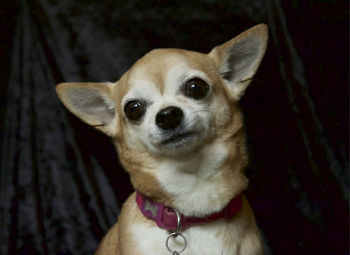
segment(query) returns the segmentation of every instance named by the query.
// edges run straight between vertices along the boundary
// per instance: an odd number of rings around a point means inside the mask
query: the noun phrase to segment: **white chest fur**
[[[227,237],[224,230],[222,229],[227,228],[222,221],[214,224],[209,224],[205,226],[201,226],[193,227],[184,231],[183,233],[188,243],[186,248],[182,254],[187,255],[201,254],[202,255],[230,255],[235,254],[239,243],[233,243],[225,244],[224,241]],[[136,239],[140,240],[137,245],[142,254],[172,254],[167,250],[165,242],[168,236],[168,232],[162,229],[150,227],[143,225],[134,225],[133,228]],[[175,251],[180,251],[184,246],[183,240],[179,237],[175,239],[170,239],[169,246]],[[237,240],[239,240],[236,232],[231,233],[237,236]]]

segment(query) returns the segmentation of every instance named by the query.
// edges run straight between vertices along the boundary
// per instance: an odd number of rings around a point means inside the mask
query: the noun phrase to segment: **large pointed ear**
[[[117,132],[117,124],[115,104],[114,100],[112,98],[112,88],[117,84],[107,82],[105,83],[61,83],[56,86],[56,91],[60,99],[67,108],[74,114],[86,123],[95,127],[110,136],[115,136]]]
[[[244,32],[227,42],[214,48],[208,55],[209,57],[213,59],[221,75],[233,96],[237,100],[241,98],[255,73],[256,72],[263,57],[267,46],[268,32],[268,27],[264,24],[260,24]]]

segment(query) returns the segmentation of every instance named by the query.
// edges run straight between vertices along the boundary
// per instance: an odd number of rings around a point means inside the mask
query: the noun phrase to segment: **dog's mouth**
[[[189,132],[175,133],[173,134],[164,139],[161,143],[162,145],[167,146],[176,146],[181,145],[188,142],[188,141],[192,139],[195,134],[195,132],[191,131],[187,131]]]

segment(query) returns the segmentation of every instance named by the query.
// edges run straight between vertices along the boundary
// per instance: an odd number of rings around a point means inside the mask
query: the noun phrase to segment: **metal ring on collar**
[[[169,252],[174,254],[179,253],[181,253],[186,249],[187,245],[187,241],[185,237],[180,233],[179,233],[173,232],[175,233],[171,233],[166,240],[166,246]],[[179,235],[184,241],[184,245],[183,249],[179,251],[175,251],[171,250],[168,243],[169,243],[169,239],[172,237],[173,238],[177,238]]]
[[[181,215],[178,210],[174,209],[175,213],[176,213],[177,221],[177,228],[175,234],[176,232],[176,236],[177,235],[181,234]]]

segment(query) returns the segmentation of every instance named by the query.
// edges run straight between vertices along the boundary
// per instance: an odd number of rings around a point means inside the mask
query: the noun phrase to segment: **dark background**
[[[316,254],[341,255],[348,254],[348,157],[349,153],[348,70],[348,1],[295,0],[287,1],[278,0],[184,1],[114,1],[110,0],[92,1],[45,0],[5,1],[0,2],[0,118],[1,129],[0,216],[0,254],[92,254],[103,235],[116,221],[120,206],[132,190],[127,174],[120,167],[113,147],[107,137],[84,124],[65,110],[54,92],[55,84],[65,81],[117,81],[135,60],[155,47],[175,47],[207,52],[216,45],[224,42],[253,25],[264,22],[269,25],[270,37],[267,53],[255,78],[241,102],[245,113],[251,164],[246,171],[251,182],[246,194],[252,205],[265,240],[267,254]]]

